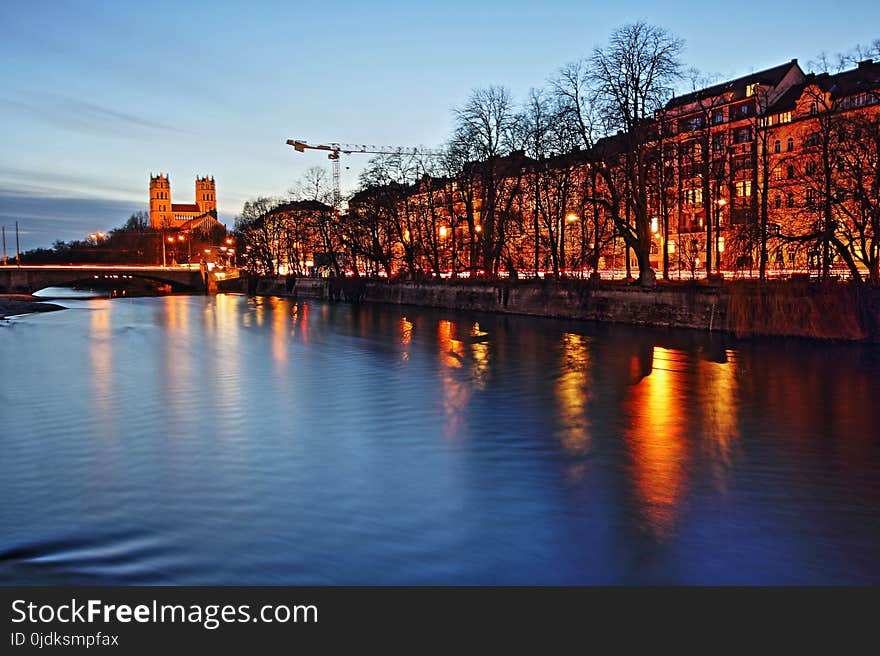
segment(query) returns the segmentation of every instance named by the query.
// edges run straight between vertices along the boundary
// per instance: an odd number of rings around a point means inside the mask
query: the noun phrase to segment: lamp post
[[[720,227],[722,222],[721,218],[723,210],[727,202],[724,198],[721,198],[716,201],[717,210],[716,210],[715,233],[715,254],[716,272],[719,276],[723,275],[721,269],[721,253],[724,251],[723,240],[720,236]]]
[[[438,248],[438,252],[439,256],[437,265],[439,270],[437,272],[438,277],[442,277],[441,274],[443,268],[443,264],[442,260],[445,248],[441,242]],[[444,243],[448,234],[448,230],[445,225],[441,225],[438,230],[439,239]]]
[[[566,258],[566,248],[568,244],[566,244],[566,237],[569,241],[569,244],[574,248],[574,244],[571,238],[571,230],[568,229],[569,227],[573,229],[575,224],[580,218],[578,214],[574,212],[567,212],[565,219],[567,225],[563,227],[564,233],[561,243],[560,259],[563,270],[567,269],[565,260]],[[569,259],[571,256],[569,251],[569,253]]]
[[[186,237],[184,234],[178,234],[178,241],[183,242],[185,239],[187,242],[188,248],[188,252],[187,267],[189,267],[191,259],[191,245],[192,239],[186,239]]]

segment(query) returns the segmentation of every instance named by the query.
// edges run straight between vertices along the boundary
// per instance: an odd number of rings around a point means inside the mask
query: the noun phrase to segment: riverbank
[[[12,316],[37,312],[48,312],[66,309],[53,303],[48,303],[32,295],[6,294],[0,296],[0,319],[4,319],[8,317]]]
[[[639,325],[646,325],[731,333],[739,337],[776,336],[870,342],[880,343],[880,289],[838,283],[729,281],[719,285],[700,283],[660,283],[651,288],[611,281],[498,281],[490,282],[456,281],[396,282],[361,279],[300,279],[280,277],[231,281],[218,289],[251,294],[419,306]]]

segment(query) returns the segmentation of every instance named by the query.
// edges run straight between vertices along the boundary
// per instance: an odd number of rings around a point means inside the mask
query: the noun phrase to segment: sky
[[[776,0],[772,2],[601,2],[548,0],[525,2],[412,2],[382,1],[281,2],[46,1],[4,3],[0,7],[0,225],[6,226],[8,249],[18,220],[23,250],[120,226],[133,211],[147,211],[150,172],[170,173],[173,202],[193,202],[196,175],[215,176],[220,219],[231,227],[245,200],[261,195],[284,195],[308,167],[330,165],[321,152],[295,153],[284,140],[438,147],[452,131],[452,109],[464,102],[473,89],[493,84],[506,85],[518,99],[545,83],[561,65],[588,56],[616,27],[640,19],[666,28],[685,40],[684,63],[725,80],[798,58],[803,68],[821,52],[838,53],[880,37],[880,2],[865,0],[819,4]],[[351,155],[343,164],[343,191],[352,190],[368,155]]]

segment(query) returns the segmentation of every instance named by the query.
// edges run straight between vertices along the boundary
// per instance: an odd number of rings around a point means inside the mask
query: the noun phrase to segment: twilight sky
[[[109,2],[44,0],[40,2],[4,2],[0,8],[0,134],[0,224],[7,226],[7,247],[15,220],[21,222],[22,250],[115,227],[133,211],[148,209],[147,185],[150,172],[169,172],[174,202],[192,202],[195,176],[205,173],[216,177],[220,218],[230,226],[245,200],[257,195],[282,195],[308,166],[329,164],[321,153],[298,154],[283,143],[287,138],[392,145],[439,145],[451,131],[451,108],[462,102],[473,88],[493,84],[508,85],[518,98],[545,82],[561,64],[587,56],[617,26],[640,18],[667,28],[686,40],[685,63],[728,79],[798,57],[803,67],[820,52],[837,53],[880,36],[880,3],[870,0],[818,4],[780,0],[772,2],[599,2],[547,0],[540,2],[414,1],[250,2]],[[368,156],[350,156],[342,183],[350,189]]]

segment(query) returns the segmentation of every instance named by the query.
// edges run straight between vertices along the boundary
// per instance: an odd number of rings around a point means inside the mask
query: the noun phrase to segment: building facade
[[[454,178],[425,178],[404,189],[400,184],[361,191],[350,203],[349,222],[363,230],[374,269],[436,275],[469,271],[578,275],[605,269],[628,273],[635,269],[633,241],[650,239],[650,265],[670,276],[786,274],[816,270],[880,282],[880,64],[866,59],[851,69],[831,74],[806,74],[793,59],[777,66],[672,98],[646,126],[639,142],[640,173],[647,181],[645,198],[635,198],[627,162],[632,160],[632,140],[622,133],[600,139],[592,148],[559,155],[529,157],[520,152],[464,166]],[[636,211],[644,212],[639,226]]]
[[[184,204],[172,202],[170,179],[168,175],[160,173],[154,177],[151,173],[149,186],[150,202],[150,224],[153,229],[176,229],[209,231],[218,225],[217,214],[216,185],[213,177],[197,177],[195,181],[195,202]]]

